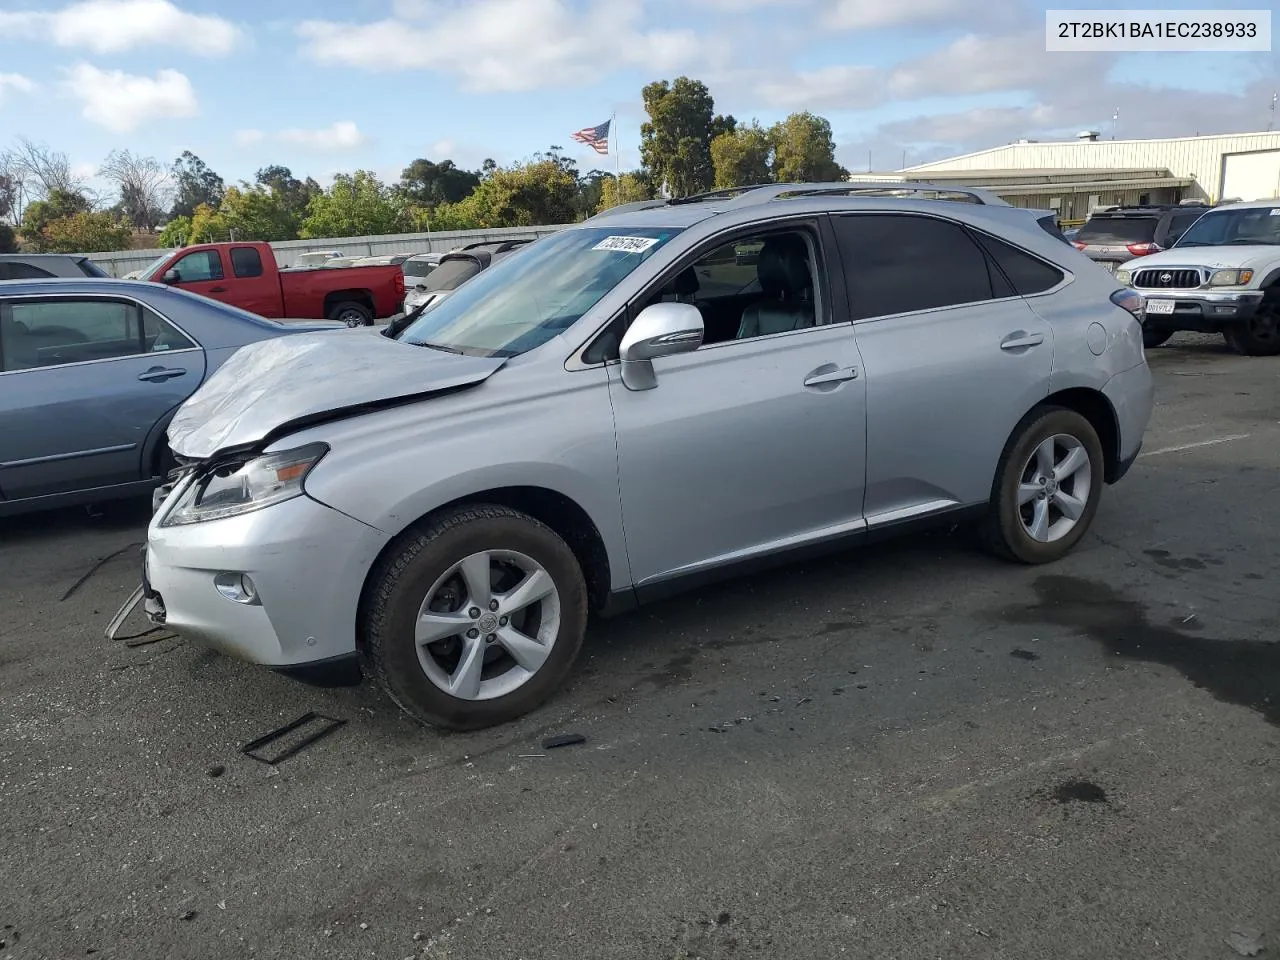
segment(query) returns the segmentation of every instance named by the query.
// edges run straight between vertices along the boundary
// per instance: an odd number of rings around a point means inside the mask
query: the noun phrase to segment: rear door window
[[[258,277],[263,274],[263,268],[261,258],[257,249],[250,247],[236,247],[231,250],[230,254],[234,275],[239,278],[249,278]]]
[[[104,360],[138,355],[146,351],[142,341],[138,306],[132,303],[119,301],[60,298],[59,299],[12,303],[0,327],[0,346],[6,371],[23,370],[96,360]]]
[[[1081,228],[1074,239],[1079,242],[1089,244],[1108,244],[1123,245],[1153,242],[1159,221],[1158,217],[1093,217]]]
[[[959,224],[923,216],[892,214],[854,214],[832,218],[848,287],[852,316],[855,320],[991,300],[993,293],[986,255]]]

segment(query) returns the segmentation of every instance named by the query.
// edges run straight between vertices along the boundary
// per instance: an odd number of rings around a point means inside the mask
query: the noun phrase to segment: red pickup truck
[[[403,270],[397,265],[352,267],[340,269],[316,268],[280,269],[270,245],[264,242],[231,242],[189,246],[161,257],[139,273],[139,279],[173,285],[269,318],[340,320],[352,327],[372,324],[375,318],[386,318],[401,312],[405,293]]]

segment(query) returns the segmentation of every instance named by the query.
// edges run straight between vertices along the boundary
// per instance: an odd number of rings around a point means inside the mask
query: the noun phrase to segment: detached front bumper
[[[153,518],[148,533],[144,587],[148,616],[179,634],[199,641],[231,656],[278,669],[305,679],[322,679],[337,666],[348,664],[356,654],[355,627],[360,596],[368,569],[389,539],[388,535],[303,495],[241,516],[173,527],[160,527],[164,506]]]
[[[1160,330],[1189,330],[1212,333],[1220,331],[1224,325],[1247,320],[1255,315],[1263,299],[1263,291],[1236,291],[1230,292],[1186,291],[1134,288],[1148,302],[1144,321],[1149,328]],[[1171,308],[1163,305],[1173,303]]]

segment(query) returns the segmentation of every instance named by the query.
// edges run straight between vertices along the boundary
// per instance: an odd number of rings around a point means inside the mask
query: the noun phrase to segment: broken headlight
[[[326,444],[316,443],[292,450],[262,455],[250,460],[219,465],[197,477],[185,490],[162,521],[160,526],[172,526],[195,523],[240,515],[302,495],[304,479],[329,449]]]

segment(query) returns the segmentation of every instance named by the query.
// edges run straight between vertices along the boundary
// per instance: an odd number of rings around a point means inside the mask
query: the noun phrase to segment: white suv
[[[1237,353],[1252,356],[1280,356],[1280,199],[1226,205],[1205,213],[1169,250],[1132,261],[1116,272],[1116,279],[1141,293],[1145,297],[1144,344],[1148,347],[1158,346],[1179,330],[1220,333]]]

